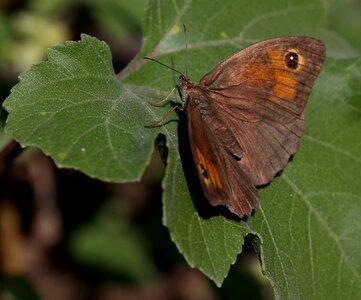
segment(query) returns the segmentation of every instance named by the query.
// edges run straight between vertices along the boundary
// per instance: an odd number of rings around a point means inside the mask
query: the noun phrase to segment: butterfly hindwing
[[[185,110],[187,118],[187,124],[191,150],[193,158],[205,196],[213,206],[222,205],[227,206],[230,211],[240,216],[248,215],[259,205],[259,197],[253,182],[251,174],[247,174],[245,169],[239,167],[233,154],[229,151],[220,143],[219,134],[230,137],[229,131],[226,127],[221,128],[222,123],[220,120],[209,118],[213,115],[211,111],[201,113],[194,104],[193,106],[194,101],[188,101]],[[192,91],[191,95],[201,100],[204,96],[201,90],[194,87]],[[213,130],[213,126],[218,127],[217,131]],[[242,155],[240,148],[237,155]],[[209,125],[211,120],[213,125]]]

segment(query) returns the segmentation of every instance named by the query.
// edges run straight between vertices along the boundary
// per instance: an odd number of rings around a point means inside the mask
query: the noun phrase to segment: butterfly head
[[[183,102],[187,102],[188,99],[194,90],[194,88],[195,84],[188,79],[187,77],[182,74],[179,78],[178,86],[181,92],[182,96],[182,100]]]

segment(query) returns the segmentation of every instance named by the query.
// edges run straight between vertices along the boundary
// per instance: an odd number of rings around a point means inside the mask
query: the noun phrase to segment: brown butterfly
[[[233,213],[240,217],[247,216],[259,205],[259,196],[255,187],[267,184],[280,171],[287,165],[290,156],[294,154],[299,146],[301,137],[304,132],[304,110],[313,85],[320,72],[325,56],[325,46],[321,41],[307,37],[282,37],[259,42],[232,55],[221,62],[200,80],[200,84],[195,84],[183,75],[180,76],[178,85],[183,99],[191,150],[204,193],[211,205],[225,205]]]

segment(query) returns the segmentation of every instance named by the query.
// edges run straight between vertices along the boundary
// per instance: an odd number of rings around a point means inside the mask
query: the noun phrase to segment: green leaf
[[[70,237],[69,246],[71,255],[79,262],[86,266],[95,268],[104,272],[110,272],[139,283],[144,282],[148,282],[157,275],[151,260],[146,250],[144,237],[131,224],[126,215],[122,215],[116,212],[114,205],[103,208],[99,211],[94,219],[83,225],[74,232]]]
[[[14,87],[4,106],[10,113],[6,130],[12,134],[24,145],[30,145],[39,147],[46,153],[53,157],[58,166],[76,168],[94,177],[109,181],[133,181],[139,179],[150,157],[157,131],[144,129],[143,116],[149,114],[143,95],[134,92],[119,82],[112,68],[110,51],[107,46],[96,39],[83,34],[81,42],[69,42],[64,45],[50,48],[48,52],[48,61],[33,66],[28,72],[24,72],[20,77],[20,83]]]
[[[10,114],[7,129],[24,145],[37,146],[54,158],[58,165],[76,168],[96,178],[121,182],[139,179],[149,159],[155,137],[159,134],[165,135],[168,150],[166,175],[163,181],[163,222],[169,229],[171,237],[190,265],[200,269],[220,286],[242,246],[244,235],[255,233],[261,241],[260,247],[263,270],[272,281],[278,299],[324,299],[331,289],[334,299],[361,298],[361,269],[360,243],[356,237],[360,232],[360,214],[361,126],[360,85],[361,71],[359,54],[340,37],[326,29],[327,15],[322,1],[216,1],[150,1],[145,15],[143,48],[137,57],[122,73],[120,82],[113,73],[108,48],[94,38],[83,36],[81,42],[50,48],[48,61],[35,66],[21,76],[20,82],[13,90],[5,105]],[[326,43],[328,56],[324,69],[313,90],[306,112],[306,131],[300,149],[281,175],[265,188],[260,189],[261,207],[247,221],[237,222],[221,216],[202,218],[191,200],[180,161],[176,122],[168,122],[159,128],[147,129],[143,126],[159,120],[167,113],[169,107],[153,107],[148,103],[165,97],[177,80],[172,72],[155,63],[143,60],[143,56],[152,56],[184,72],[187,64],[190,78],[196,82],[219,61],[249,44],[265,38],[283,35],[308,35],[321,38]],[[188,54],[184,53],[183,22],[188,27]],[[169,119],[177,119],[175,112]],[[175,94],[172,99],[180,101]]]

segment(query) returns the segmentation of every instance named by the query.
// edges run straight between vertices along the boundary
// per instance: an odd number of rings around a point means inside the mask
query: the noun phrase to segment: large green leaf
[[[53,157],[58,165],[76,168],[94,177],[119,182],[139,179],[149,160],[154,139],[159,133],[165,136],[168,149],[166,176],[163,181],[164,224],[169,228],[171,237],[190,265],[199,268],[220,286],[241,248],[244,236],[249,233],[257,234],[261,242],[260,248],[263,268],[273,283],[276,295],[281,299],[325,299],[331,290],[335,299],[361,297],[361,244],[357,238],[361,226],[357,215],[361,214],[361,183],[360,94],[361,63],[356,52],[339,37],[325,28],[326,16],[322,1],[150,1],[145,15],[143,48],[137,58],[122,73],[119,81],[113,73],[108,47],[95,39],[84,35],[79,43],[72,42],[49,49],[49,61],[35,66],[21,76],[20,81],[4,105],[10,113],[7,128],[23,145],[37,146]],[[184,72],[188,65],[190,78],[196,81],[217,62],[248,44],[262,39],[282,35],[308,35],[320,38],[326,42],[328,53],[325,69],[316,83],[306,111],[306,132],[299,151],[281,175],[261,191],[261,207],[246,221],[234,221],[222,216],[201,217],[190,197],[181,162],[178,146],[177,122],[169,122],[158,128],[146,129],[145,125],[162,118],[170,107],[152,107],[148,102],[162,99],[176,82],[175,74],[157,64],[143,60],[143,56],[152,56]],[[188,26],[188,54],[184,53],[183,22]],[[175,112],[170,119],[177,119]]]

